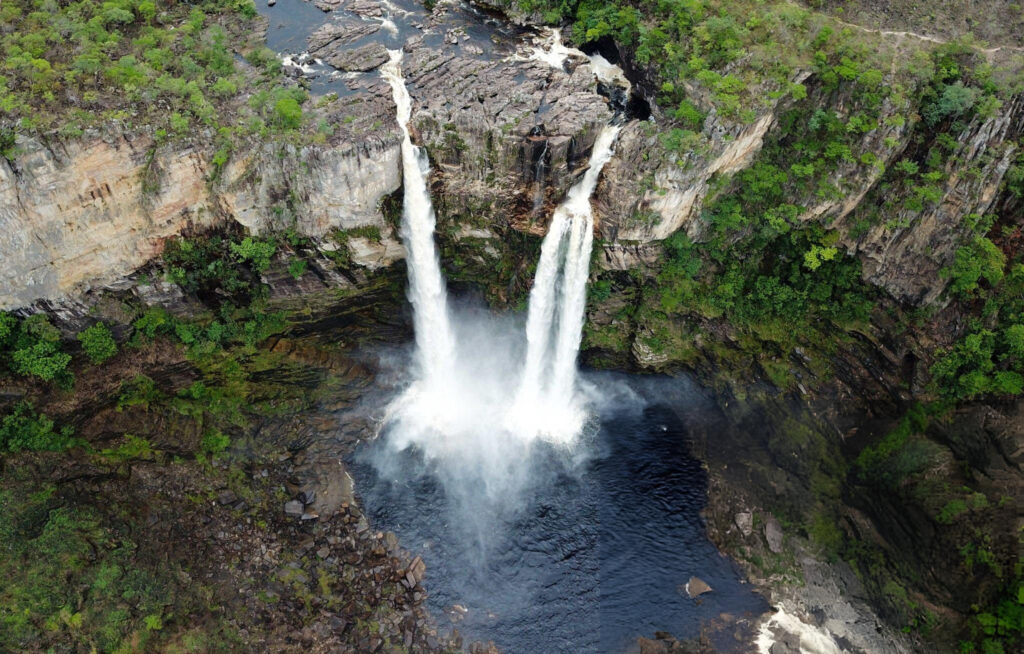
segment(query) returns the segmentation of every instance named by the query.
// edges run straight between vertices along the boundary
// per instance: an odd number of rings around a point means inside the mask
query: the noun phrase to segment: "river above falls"
[[[661,630],[682,638],[696,638],[705,628],[722,652],[739,648],[733,628],[715,632],[715,624],[752,618],[768,610],[768,603],[743,582],[741,572],[708,541],[700,512],[706,497],[706,477],[700,462],[689,452],[694,429],[715,429],[715,420],[705,397],[685,379],[639,378],[607,373],[588,373],[585,380],[611,393],[611,399],[597,408],[591,427],[573,451],[539,443],[526,461],[522,488],[497,503],[452,487],[450,470],[426,461],[414,448],[395,454],[386,448],[386,436],[363,444],[350,461],[359,494],[374,528],[395,531],[404,547],[421,556],[427,565],[428,604],[441,627],[454,626],[470,640],[494,641],[502,651],[514,654],[557,652],[624,652],[640,636],[652,637]],[[714,590],[697,598],[689,598],[684,586],[692,575],[706,581]]]

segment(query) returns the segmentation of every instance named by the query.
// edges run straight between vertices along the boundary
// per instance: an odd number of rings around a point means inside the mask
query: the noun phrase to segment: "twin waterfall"
[[[446,443],[448,449],[459,447],[466,430],[501,429],[524,442],[538,437],[569,444],[582,428],[585,414],[576,389],[576,360],[582,336],[594,223],[590,200],[602,169],[612,155],[618,126],[605,126],[594,143],[589,168],[554,213],[541,255],[529,300],[525,358],[517,390],[509,393],[507,369],[489,373],[505,387],[487,395],[487,382],[478,371],[468,374],[459,368],[470,368],[494,353],[474,351],[462,353],[466,361],[460,359],[458,325],[449,312],[446,289],[433,236],[436,220],[427,186],[428,160],[422,149],[412,144],[408,127],[411,101],[401,73],[402,51],[395,50],[381,72],[391,85],[403,138],[402,146],[404,203],[401,235],[408,252],[409,296],[413,306],[418,370],[411,388],[391,407],[392,419],[417,432],[429,431]],[[423,433],[404,437],[407,443],[425,440]],[[505,367],[513,357],[491,367]]]

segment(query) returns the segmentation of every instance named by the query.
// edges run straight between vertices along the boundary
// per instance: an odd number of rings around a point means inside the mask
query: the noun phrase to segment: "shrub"
[[[274,105],[274,116],[276,124],[283,128],[292,129],[299,127],[302,122],[302,109],[298,102],[292,97],[285,97],[276,101]]]
[[[1002,251],[991,241],[983,236],[978,236],[972,243],[957,250],[952,266],[947,273],[952,279],[951,291],[958,295],[970,295],[979,288],[979,282],[983,279],[991,285],[998,284],[1003,278],[1006,259]]]
[[[0,451],[16,452],[25,451],[62,451],[68,449],[73,443],[71,436],[72,432],[71,427],[65,427],[58,431],[54,429],[54,422],[46,416],[36,412],[31,404],[23,401],[15,406],[13,412],[0,419]]]
[[[13,350],[10,356],[14,371],[25,376],[34,376],[46,381],[59,381],[66,385],[71,384],[72,378],[66,369],[71,360],[71,356],[61,351],[61,333],[52,325],[44,314],[36,314],[24,320],[17,328],[17,333],[13,341]],[[6,330],[11,328],[8,320]]]
[[[150,339],[154,338],[161,333],[167,333],[173,330],[174,326],[173,320],[169,313],[161,307],[151,307],[140,317],[133,324],[138,334]]]
[[[230,437],[218,431],[211,431],[204,434],[201,447],[203,452],[208,455],[215,455],[224,452],[230,444]]]
[[[95,364],[103,363],[117,353],[117,345],[109,329],[101,322],[88,328],[79,334],[77,338],[82,344],[83,349],[88,358]]]
[[[968,507],[965,501],[961,499],[955,499],[948,502],[941,510],[936,519],[942,524],[949,525],[958,517],[968,511]]]
[[[290,261],[288,268],[289,274],[296,280],[300,279],[307,269],[307,262],[303,259],[299,258],[295,258]]]
[[[276,250],[276,244],[271,240],[267,240],[255,239],[251,237],[247,237],[240,243],[232,243],[230,247],[235,256],[238,260],[250,263],[256,272],[263,272],[269,267],[270,261]]]

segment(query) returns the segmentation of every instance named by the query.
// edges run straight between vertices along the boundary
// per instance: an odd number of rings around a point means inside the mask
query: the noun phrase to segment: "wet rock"
[[[389,57],[386,47],[380,43],[370,43],[354,49],[336,49],[322,56],[326,63],[340,70],[348,72],[367,72],[373,70],[388,61]]]
[[[380,24],[366,21],[347,19],[326,24],[319,28],[311,34],[308,40],[308,49],[310,54],[317,57],[324,57],[342,48],[349,46],[359,39],[375,33],[380,29]]]
[[[734,522],[736,526],[744,537],[749,537],[753,532],[753,517],[751,512],[740,512],[735,515]]]
[[[419,556],[416,556],[411,563],[406,571],[405,578],[409,588],[416,586],[422,580],[426,570],[425,564]]]
[[[338,8],[343,4],[344,0],[314,0],[314,6],[315,6],[325,12],[330,12]]]
[[[800,646],[800,637],[796,634],[790,632],[780,628],[773,628],[772,632],[775,638],[775,642],[771,646],[769,650],[769,654],[801,654],[802,650]]]
[[[713,589],[704,581],[698,577],[692,576],[685,585],[686,592],[690,598],[694,598],[700,595],[711,592]]]
[[[267,0],[267,5],[268,7],[272,7],[276,5],[276,0]]]
[[[346,5],[346,10],[361,17],[380,17],[384,14],[381,6],[374,0],[354,0]]]
[[[284,510],[285,514],[291,517],[299,517],[303,515],[304,509],[302,502],[295,500],[284,503]]]
[[[769,515],[766,522],[764,530],[765,538],[768,544],[769,549],[774,553],[781,553],[783,544],[783,533],[781,527],[774,517]]]

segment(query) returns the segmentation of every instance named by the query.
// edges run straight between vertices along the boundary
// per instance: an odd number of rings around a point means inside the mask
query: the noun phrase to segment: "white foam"
[[[815,626],[802,621],[786,611],[784,606],[780,606],[776,613],[762,623],[755,641],[759,654],[770,654],[771,648],[776,641],[771,628],[779,628],[798,637],[800,654],[842,654],[842,651],[827,632]]]

